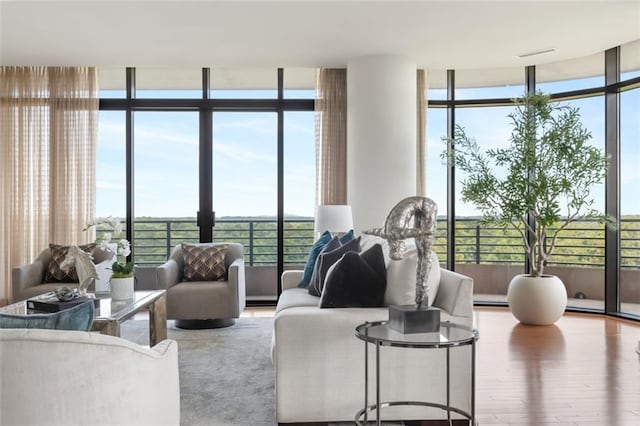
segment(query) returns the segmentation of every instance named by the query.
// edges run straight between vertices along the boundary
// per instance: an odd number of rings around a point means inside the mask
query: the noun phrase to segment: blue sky
[[[135,172],[134,179],[136,216],[167,217],[194,217],[198,207],[198,112],[136,112],[134,120],[135,156]],[[213,128],[213,201],[217,217],[236,216],[275,215],[277,211],[277,118],[276,113],[215,112]],[[303,216],[313,216],[315,207],[315,167],[314,116],[312,112],[287,112],[284,120],[285,166],[285,213]],[[97,163],[97,216],[125,216],[124,142],[125,132],[123,111],[101,111],[100,118]]]
[[[166,217],[194,217],[198,207],[198,116],[196,112],[136,112],[135,117],[135,216]],[[275,215],[277,195],[277,118],[275,113],[216,113],[214,117],[213,152],[214,208],[218,217],[235,216]],[[315,171],[314,116],[312,112],[285,112],[285,213],[313,217],[315,205]],[[124,150],[125,144],[124,111],[101,111],[97,160],[97,213],[99,217],[111,215],[123,217],[125,213],[125,193]],[[621,182],[622,214],[640,214],[640,199],[637,195],[640,177],[640,89],[623,93],[621,105],[622,169]],[[444,145],[440,138],[446,134],[446,109],[430,109],[427,118],[427,195],[437,202],[440,214],[446,214],[446,170],[440,158]],[[488,147],[506,145],[510,132],[507,115],[512,109],[508,107],[461,108],[456,111],[457,119],[478,142]],[[595,97],[568,102],[580,108],[584,124],[593,134],[592,144],[602,148],[604,137],[604,97]],[[511,97],[522,94],[523,86],[509,86],[502,88],[466,89],[459,95],[466,98]],[[542,85],[543,89],[557,92],[598,85],[600,81],[578,81]],[[461,216],[478,215],[474,207],[458,201],[457,214]],[[599,207],[604,205],[604,188],[594,188]],[[432,97],[440,98],[436,90]]]

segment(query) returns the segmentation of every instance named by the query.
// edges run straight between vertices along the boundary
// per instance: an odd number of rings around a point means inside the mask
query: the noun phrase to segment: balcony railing
[[[456,263],[495,264],[524,264],[524,257],[519,234],[515,231],[480,224],[477,219],[461,218],[456,221]],[[138,266],[151,266],[163,263],[174,246],[183,242],[198,242],[198,229],[194,219],[136,219],[134,235],[135,261]],[[214,241],[232,241],[244,244],[246,264],[250,266],[277,264],[277,222],[272,219],[219,219],[214,230]],[[576,222],[558,238],[553,258],[549,265],[604,267],[604,225],[593,222]],[[307,254],[314,241],[313,218],[285,219],[284,240],[284,265],[299,265],[305,263]],[[640,219],[624,219],[621,224],[621,262],[623,267],[640,269]],[[439,220],[434,248],[442,262],[446,262],[446,249],[447,233],[445,220]]]

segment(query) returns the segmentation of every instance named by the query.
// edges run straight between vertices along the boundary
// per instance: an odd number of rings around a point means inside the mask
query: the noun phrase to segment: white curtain
[[[2,179],[0,186],[1,203],[0,208],[0,302],[11,300],[11,269],[16,266],[32,262],[39,253],[51,243],[67,244],[88,242],[92,237],[81,230],[95,216],[95,159],[99,100],[96,69],[87,67],[0,67],[0,175]]]
[[[347,184],[346,180],[347,166],[347,143],[346,139],[347,131],[346,122],[347,106],[346,69],[320,69],[318,75],[315,104],[316,118],[316,205],[336,205],[347,204]]]
[[[426,135],[427,105],[426,74],[425,70],[417,70],[417,123],[416,167],[416,195],[421,196],[426,196],[426,191]]]

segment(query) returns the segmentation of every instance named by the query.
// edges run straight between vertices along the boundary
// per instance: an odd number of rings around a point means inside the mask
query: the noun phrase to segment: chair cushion
[[[60,268],[60,266],[64,261],[69,249],[69,245],[49,244],[52,259],[48,266],[45,278],[45,282],[77,282],[78,278],[75,267],[69,268],[69,271],[65,271]],[[82,250],[90,254],[92,254],[96,246],[95,242],[88,244],[77,246]]]
[[[0,313],[0,328],[28,328],[51,329],[68,330],[89,331],[93,322],[95,309],[93,301],[88,301],[58,312],[49,314],[12,315]]]
[[[386,287],[386,273],[381,245],[375,244],[363,253],[347,252],[342,257],[331,269],[327,275],[326,280],[320,301],[320,308],[376,307],[382,306]]]
[[[329,231],[325,231],[317,241],[313,245],[307,258],[307,261],[304,268],[303,275],[298,287],[305,288],[308,286],[311,279],[317,258],[319,254],[322,250],[332,239],[331,233]]]
[[[199,244],[194,244],[182,243],[182,249],[184,260],[184,281],[214,281],[226,278],[227,270],[225,264],[225,257],[227,245]]]

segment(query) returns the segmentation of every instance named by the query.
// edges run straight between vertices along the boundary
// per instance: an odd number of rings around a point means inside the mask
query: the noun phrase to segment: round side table
[[[356,337],[364,341],[365,345],[365,354],[364,365],[365,373],[364,396],[364,407],[355,415],[355,423],[360,426],[367,423],[369,412],[376,411],[376,424],[381,425],[380,409],[386,407],[411,405],[433,407],[446,411],[448,423],[451,423],[451,412],[456,413],[470,420],[473,426],[475,422],[475,344],[478,338],[478,331],[465,326],[447,321],[441,322],[439,332],[427,333],[416,333],[404,334],[390,328],[387,321],[379,321],[375,322],[366,322],[357,326],[355,331]],[[409,348],[434,349],[444,349],[446,353],[446,404],[422,401],[394,401],[380,402],[380,348],[383,346]],[[450,348],[471,345],[471,406],[470,413],[450,405]],[[375,379],[376,399],[375,404],[369,405],[368,397],[369,371],[369,358],[367,344],[375,344]]]

